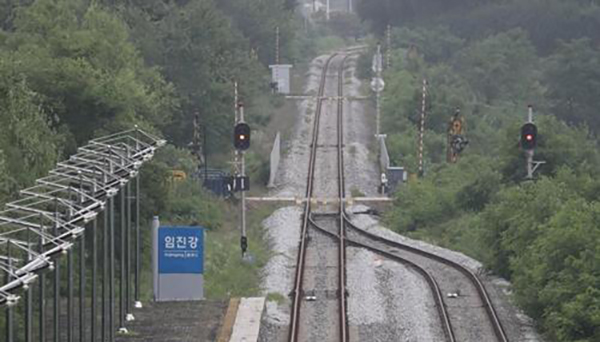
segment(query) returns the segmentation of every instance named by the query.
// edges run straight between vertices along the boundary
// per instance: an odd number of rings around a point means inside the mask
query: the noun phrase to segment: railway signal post
[[[526,154],[526,162],[527,172],[526,179],[531,180],[535,171],[539,168],[539,166],[546,163],[545,161],[534,161],[535,148],[537,147],[537,127],[533,120],[533,108],[530,104],[528,107],[528,119],[526,123],[521,127],[520,144],[522,148]]]
[[[461,109],[457,108],[449,124],[448,130],[447,145],[447,163],[456,163],[460,154],[465,148],[468,145],[469,141],[464,135],[464,118],[460,114],[460,110]]]
[[[248,189],[249,181],[245,174],[245,152],[250,146],[250,137],[251,131],[249,126],[244,119],[244,108],[241,102],[237,104],[236,117],[236,124],[234,127],[234,131],[233,144],[236,150],[235,153],[235,162],[236,172],[233,183],[234,191],[241,191],[241,239],[240,244],[242,253],[242,257],[245,257],[248,245],[246,229],[246,197],[245,193]],[[237,170],[238,165],[240,168],[238,173]]]

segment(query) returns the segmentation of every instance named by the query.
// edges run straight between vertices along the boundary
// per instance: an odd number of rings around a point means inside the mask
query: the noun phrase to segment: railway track
[[[346,237],[345,239],[348,243],[350,245],[368,250],[374,253],[382,255],[387,258],[403,264],[414,270],[422,276],[426,281],[432,294],[440,319],[442,325],[442,329],[446,337],[448,342],[457,342],[447,311],[444,304],[442,291],[433,276],[424,268],[415,263],[400,257],[383,249],[379,248]],[[339,239],[339,235],[329,230],[318,223],[316,221],[313,216],[310,219],[311,226],[321,232],[335,239]]]
[[[440,256],[408,245],[389,240],[361,229],[355,225],[344,215],[347,229],[347,239],[354,244],[361,244],[377,250],[383,254],[390,255],[418,265],[433,276],[439,287],[446,296],[442,296],[445,310],[451,322],[462,322],[462,324],[453,324],[451,328],[453,337],[447,335],[449,341],[488,341],[492,338],[500,342],[509,342],[508,338],[487,291],[477,275],[467,268],[458,263]]]
[[[345,200],[343,134],[343,78],[344,64],[351,51],[331,55],[326,61],[321,77],[312,135],[305,203],[293,296],[289,341],[339,340],[344,342],[349,341],[347,315],[346,268],[346,244],[366,249],[412,268],[426,280],[435,303],[442,329],[447,341],[491,341],[508,342],[507,336],[486,290],[477,275],[461,265],[437,255],[375,235],[355,226],[345,214]],[[337,112],[335,124],[336,140],[324,133],[321,118],[326,104],[324,98],[328,78],[337,77]],[[319,290],[320,285],[326,288],[333,282],[306,279],[307,269],[316,268],[319,261],[334,259],[330,250],[335,250],[336,265],[320,265],[326,269],[336,268],[335,290]],[[321,196],[332,197],[327,185],[336,177],[338,203],[316,208],[310,199]],[[323,165],[331,164],[330,159],[317,163],[318,149],[320,154],[326,156],[329,149],[335,148],[337,162],[335,175]],[[336,301],[335,314],[330,303],[312,311],[309,304],[313,301],[319,302]],[[321,325],[328,325],[330,331],[324,335],[312,334]],[[337,73],[333,76],[328,74],[332,64],[339,64]],[[310,320],[310,316],[320,314],[324,321]],[[324,125],[330,129],[334,128],[332,122],[325,120]],[[333,321],[327,321],[332,317],[338,317]],[[330,275],[321,278],[327,279]]]
[[[426,281],[433,297],[446,340],[450,342],[461,341],[491,341],[490,338],[503,342],[509,341],[488,294],[483,285],[476,275],[462,265],[434,254],[375,235],[357,227],[344,215],[345,225],[347,229],[345,239],[349,245],[365,249],[407,266],[419,273]],[[457,283],[464,283],[464,279],[460,280],[447,274],[440,277],[441,281],[436,280],[436,269],[428,261],[444,265],[447,269],[451,269],[464,275],[474,288],[459,292],[459,297],[466,298],[470,302],[465,306],[457,306],[450,302],[458,300],[452,297],[444,294],[453,294]],[[339,239],[339,235],[321,224],[312,217],[308,220],[312,227],[334,239]],[[469,311],[472,315],[465,315],[465,311]],[[478,304],[473,302],[478,300],[482,302]],[[462,324],[451,324],[453,322]],[[471,297],[475,292],[476,296]],[[482,308],[486,312],[481,312]],[[450,283],[447,279],[451,279]]]
[[[343,176],[343,78],[344,64],[349,54],[335,53],[326,60],[321,77],[315,114],[309,160],[305,203],[294,287],[292,294],[292,307],[289,334],[289,341],[337,340],[344,342],[349,341],[348,330],[346,300],[345,246],[344,231],[344,202],[340,200],[333,209],[329,206],[314,208],[310,199],[314,197],[317,188],[317,196],[331,195],[323,192],[330,191],[326,183],[315,187],[318,182],[329,182],[333,178],[337,179],[337,198],[345,198]],[[312,212],[316,209],[332,213],[330,225],[337,231],[336,247],[328,245],[329,241],[319,241],[319,236],[309,234],[309,222]],[[336,115],[335,127],[327,127],[334,123],[329,120],[322,126],[321,118],[325,106],[331,106],[323,99],[327,89],[330,68],[333,63],[338,64],[338,71],[332,76],[337,78]],[[337,170],[335,175],[331,174],[327,157],[332,147],[336,150]],[[325,158],[321,163],[316,162],[319,149]],[[325,130],[336,129],[337,134],[332,138]],[[327,270],[334,268],[338,271],[333,280],[333,275]],[[332,260],[336,260],[335,266],[327,264]],[[329,253],[333,248],[336,252],[334,257]],[[332,317],[336,317],[336,321],[328,321]],[[311,276],[307,278],[307,272],[312,272]]]

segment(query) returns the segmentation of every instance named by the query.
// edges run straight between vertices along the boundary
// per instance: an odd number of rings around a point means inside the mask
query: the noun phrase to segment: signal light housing
[[[242,150],[240,151],[247,150],[250,146],[250,141],[251,131],[249,125],[243,122],[242,122],[235,125],[234,130],[234,147],[238,150]]]
[[[537,144],[537,126],[530,122],[523,125],[521,129],[521,147],[525,150],[532,150],[536,148]]]

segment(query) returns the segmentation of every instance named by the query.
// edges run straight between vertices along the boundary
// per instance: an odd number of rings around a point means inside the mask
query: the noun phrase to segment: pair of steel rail
[[[311,199],[313,195],[313,190],[320,121],[324,99],[324,94],[328,71],[332,60],[341,54],[335,52],[326,61],[322,72],[318,94],[309,159],[306,194],[307,201],[305,202],[299,250],[294,287],[293,291],[291,319],[289,334],[289,341],[298,341],[299,337],[301,304],[303,299],[303,284],[308,234],[311,218]],[[337,121],[337,145],[338,183],[338,197],[340,198],[338,210],[339,220],[338,243],[338,266],[339,330],[339,340],[343,342],[348,341],[348,332],[346,290],[346,274],[345,265],[346,261],[344,231],[344,220],[343,216],[345,191],[343,161],[343,76],[344,64],[348,55],[343,55],[338,72]]]
[[[320,227],[312,218],[310,200],[313,196],[314,174],[318,141],[318,133],[327,73],[331,62],[339,53],[330,56],[326,61],[321,77],[314,122],[309,163],[306,194],[307,201],[305,202],[298,259],[293,294],[292,313],[289,334],[289,341],[298,341],[300,320],[300,308],[303,296],[303,283],[308,231],[311,226],[339,241],[339,252],[338,256],[339,274],[338,286],[339,296],[339,315],[340,329],[339,340],[343,342],[348,341],[348,329],[345,284],[346,280],[345,267],[346,260],[345,251],[346,243],[369,250],[406,265],[416,271],[423,276],[430,288],[447,341],[456,342],[457,340],[447,308],[444,300],[444,296],[434,276],[423,267],[414,262],[384,250],[347,237],[345,232],[347,227],[369,240],[380,242],[387,246],[411,252],[442,263],[463,273],[475,287],[481,299],[498,341],[508,342],[508,338],[487,291],[477,276],[469,269],[457,263],[435,254],[389,240],[356,227],[348,218],[345,213],[344,200],[345,196],[343,146],[343,67],[347,54],[341,64],[338,79],[338,101],[337,124],[338,134],[337,153],[338,167],[339,225],[339,231],[334,233]]]

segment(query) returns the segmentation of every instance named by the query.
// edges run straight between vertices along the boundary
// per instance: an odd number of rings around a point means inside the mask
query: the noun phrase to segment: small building
[[[203,187],[207,189],[216,195],[222,197],[226,198],[230,196],[232,192],[231,175],[230,175],[224,171],[216,169],[205,169],[203,168],[196,173],[196,177],[201,181]]]
[[[279,64],[277,65],[271,65],[269,66],[272,72],[272,76],[271,81],[273,86],[277,93],[284,94],[290,94],[290,69],[294,66],[287,64]]]
[[[389,193],[393,193],[397,190],[400,185],[404,184],[407,180],[407,175],[406,171],[403,167],[399,167],[389,166],[386,173],[387,177]]]

